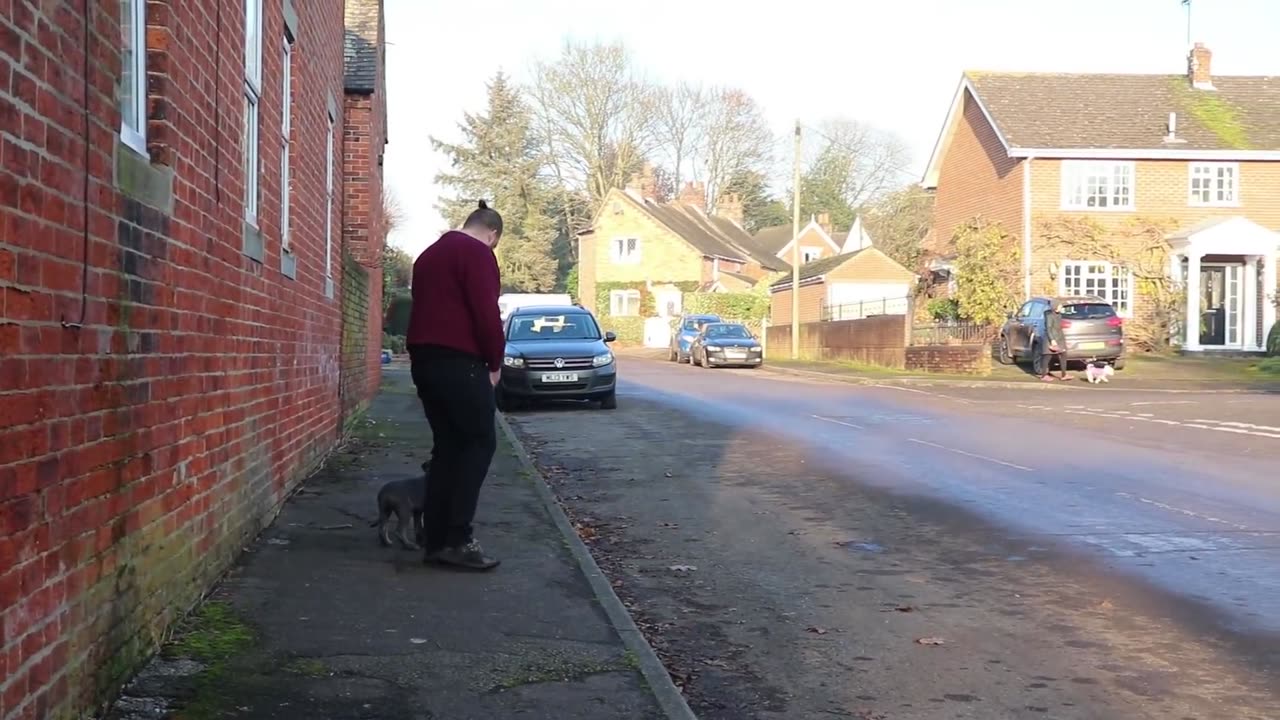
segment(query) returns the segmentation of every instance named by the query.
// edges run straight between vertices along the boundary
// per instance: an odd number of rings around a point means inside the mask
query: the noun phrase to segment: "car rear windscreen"
[[[1110,304],[1100,303],[1078,303],[1076,304],[1065,304],[1060,307],[1060,314],[1064,319],[1075,320],[1108,319],[1115,316],[1114,308]]]

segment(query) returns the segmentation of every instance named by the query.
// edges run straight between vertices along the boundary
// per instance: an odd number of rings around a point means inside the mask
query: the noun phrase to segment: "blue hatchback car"
[[[670,362],[689,363],[691,358],[690,351],[692,342],[697,336],[703,325],[710,323],[717,323],[722,321],[721,317],[715,314],[692,314],[681,316],[672,336],[669,352],[669,358]]]

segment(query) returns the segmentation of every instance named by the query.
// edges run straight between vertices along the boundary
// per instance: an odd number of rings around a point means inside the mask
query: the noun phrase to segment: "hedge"
[[[770,316],[771,298],[753,293],[739,293],[686,293],[683,298],[683,312],[687,314],[715,314],[725,318],[740,320],[758,320]]]
[[[597,319],[603,332],[614,332],[617,336],[618,342],[630,345],[642,345],[644,340],[644,326],[646,321],[645,317],[599,315]]]
[[[1267,354],[1273,356],[1280,356],[1280,323],[1276,323],[1270,330],[1267,342]]]

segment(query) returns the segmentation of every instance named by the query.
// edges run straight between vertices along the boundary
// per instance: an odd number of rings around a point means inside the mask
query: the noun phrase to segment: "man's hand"
[[[500,380],[501,371],[499,370],[489,372],[489,377],[491,385],[495,387],[497,386]]]

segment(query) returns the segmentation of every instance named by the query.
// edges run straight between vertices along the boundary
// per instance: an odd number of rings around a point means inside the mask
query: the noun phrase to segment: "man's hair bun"
[[[482,199],[478,201],[478,208],[483,210],[484,209],[488,209],[488,206],[485,200]]]

